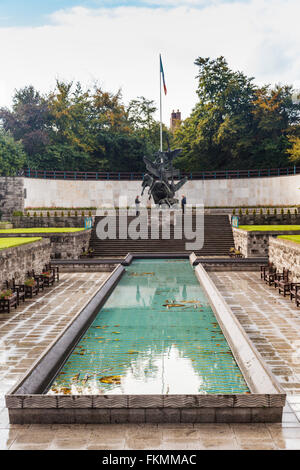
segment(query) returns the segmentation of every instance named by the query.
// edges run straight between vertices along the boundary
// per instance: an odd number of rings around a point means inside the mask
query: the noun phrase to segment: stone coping
[[[21,250],[27,250],[32,249],[35,245],[35,247],[40,246],[38,247],[45,246],[49,246],[50,244],[50,240],[42,239],[42,237],[31,237],[33,236],[29,237],[36,239],[27,243],[24,243],[5,248],[0,249],[0,256],[1,258],[1,254],[5,254],[5,256],[16,253],[16,249]],[[9,237],[3,237],[6,238],[11,238]],[[15,238],[20,238],[18,237],[12,237]]]
[[[6,250],[13,248],[15,248],[27,245],[31,245],[34,243],[42,241],[42,238],[40,237],[28,237],[28,239],[26,240],[20,240],[20,237],[19,237],[6,237],[1,239],[4,240],[4,244],[6,239],[8,238],[10,239],[12,244],[9,246],[2,246],[0,241],[0,257],[2,252],[6,252]]]
[[[243,363],[243,373],[250,389],[251,394],[235,394],[133,395],[45,395],[46,390],[83,334],[86,330],[126,269],[119,265],[112,273],[93,298],[66,328],[63,333],[59,336],[6,397],[6,405],[9,410],[10,422],[15,424],[38,423],[81,423],[152,422],[280,422],[282,417],[282,409],[285,403],[285,395],[277,384],[265,371],[253,353],[248,359],[251,363]],[[247,341],[243,337],[243,344],[233,345],[235,355],[243,356],[238,348],[247,346]],[[209,279],[202,266],[198,265],[195,271],[199,280],[203,271],[208,281]],[[254,373],[253,366],[261,368],[253,378],[248,375]],[[154,257],[147,253],[147,258]],[[210,289],[206,286],[209,297]],[[165,256],[172,258],[171,254]]]
[[[300,243],[292,240],[281,238],[277,238],[271,242],[274,244],[274,242],[279,245],[280,244],[284,244],[294,249],[295,250],[300,252]],[[296,234],[291,234],[294,235]],[[288,233],[287,235],[289,235]],[[299,234],[300,236],[300,233]]]
[[[257,235],[255,236],[262,235],[260,236],[267,235],[272,236],[283,235],[289,235],[300,234],[300,230],[247,230],[239,228],[233,227],[232,226],[233,231],[244,234]]]
[[[15,233],[0,233],[0,238],[8,238],[15,237],[13,238],[26,237],[34,237],[32,236],[45,238],[58,237],[77,237],[83,234],[89,233],[93,230],[91,229],[84,229],[74,232],[37,232],[39,231],[28,233],[21,232]]]

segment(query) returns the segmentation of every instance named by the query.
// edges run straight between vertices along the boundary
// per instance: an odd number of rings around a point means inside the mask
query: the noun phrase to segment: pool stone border
[[[273,377],[262,365],[259,377],[249,378],[247,365],[240,365],[241,358],[236,356],[236,351],[233,352],[251,392],[250,394],[140,395],[47,395],[43,393],[57,374],[79,339],[85,332],[125,271],[124,266],[118,265],[96,294],[39,359],[6,397],[6,403],[9,413],[10,424],[53,424],[162,423],[236,423],[281,422],[283,405],[285,405],[285,395]],[[174,258],[168,252],[159,256],[129,254],[127,260],[129,265],[136,258]],[[202,266],[198,265],[195,271],[198,278],[197,270],[201,269],[205,272]],[[260,358],[254,353],[256,360]]]

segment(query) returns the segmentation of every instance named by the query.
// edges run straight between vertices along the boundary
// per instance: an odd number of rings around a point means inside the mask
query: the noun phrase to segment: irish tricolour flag
[[[164,91],[165,95],[167,94],[167,90],[165,82],[164,72],[162,63],[161,54],[160,57],[160,72],[162,76]]]

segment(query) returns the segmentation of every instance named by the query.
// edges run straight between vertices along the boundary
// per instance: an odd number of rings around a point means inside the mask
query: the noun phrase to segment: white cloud
[[[158,102],[159,92],[159,73],[158,54],[162,53],[168,93],[164,101],[164,120],[168,125],[170,112],[175,108],[180,108],[185,118],[189,114],[196,101],[197,68],[193,64],[197,56],[214,57],[224,55],[232,68],[244,71],[247,75],[256,77],[257,83],[278,82],[300,85],[300,31],[298,25],[300,14],[300,4],[298,0],[253,0],[246,2],[216,3],[202,9],[181,6],[174,8],[145,8],[123,7],[112,9],[86,9],[80,7],[58,12],[52,15],[48,25],[37,27],[0,28],[1,73],[0,84],[0,106],[10,105],[14,89],[30,84],[45,92],[54,87],[55,78],[79,80],[86,85],[97,79],[106,90],[115,91],[121,86],[125,101],[143,95]]]

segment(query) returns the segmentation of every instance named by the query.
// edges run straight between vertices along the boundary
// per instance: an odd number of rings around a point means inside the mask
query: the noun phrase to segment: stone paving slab
[[[295,414],[296,418],[300,421],[300,308],[296,307],[295,303],[290,301],[288,296],[279,295],[278,290],[268,285],[260,279],[260,273],[234,272],[210,272],[210,276],[259,352],[264,360],[287,394],[287,401],[290,407],[290,412]]]
[[[289,391],[289,402],[284,409],[282,424],[264,424],[191,423],[127,424],[45,425],[10,425],[4,401],[4,395],[51,343],[85,302],[88,296],[92,296],[107,277],[107,273],[76,273],[72,274],[62,274],[60,283],[45,291],[45,295],[34,299],[10,314],[0,315],[0,449],[22,450],[83,449],[89,450],[154,449],[169,450],[226,449],[300,449],[300,425],[296,414],[300,406],[300,397],[297,393],[296,382],[285,382],[286,385],[294,385]],[[261,345],[261,354],[273,368],[284,367],[291,370],[290,378],[299,375],[300,357],[296,353],[300,343],[300,331],[296,316],[300,317],[300,309],[296,310],[289,301],[279,298],[277,293],[264,286],[260,281],[259,276],[247,273],[210,273],[226,297],[228,303],[232,302],[240,321],[257,347]],[[256,299],[264,313],[259,313],[253,298],[253,289],[260,290],[260,296]],[[233,298],[227,290],[232,284],[239,297],[240,305]],[[277,356],[268,358],[266,354],[271,354],[275,351]],[[267,347],[264,357],[263,344]],[[281,315],[285,321],[281,325]],[[247,298],[251,294],[249,303]]]

